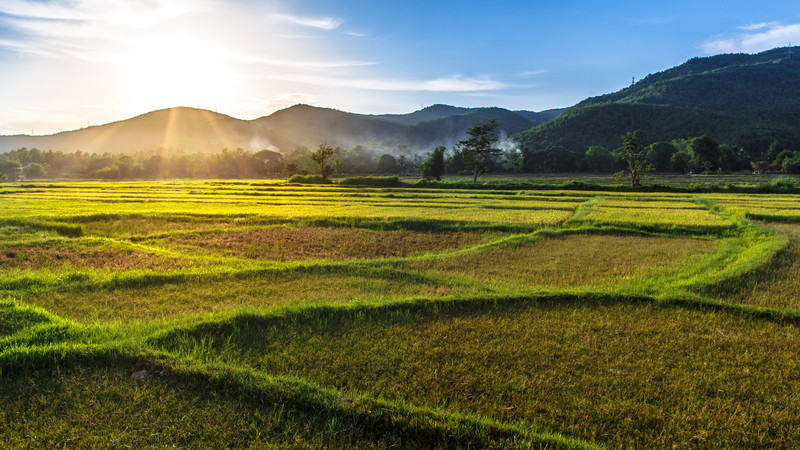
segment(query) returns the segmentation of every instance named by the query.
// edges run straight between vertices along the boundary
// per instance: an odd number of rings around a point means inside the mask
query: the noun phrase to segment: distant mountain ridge
[[[800,47],[774,49],[756,54],[728,54],[692,59],[681,65],[646,77],[633,85],[614,93],[587,99],[568,109],[557,118],[520,134],[517,139],[526,147],[533,149],[561,146],[575,152],[585,152],[592,144],[613,148],[620,146],[620,137],[626,132],[640,129],[650,143],[706,135],[720,142],[741,147],[751,154],[763,153],[775,138],[794,148],[800,148],[800,63]]]
[[[244,120],[202,109],[178,107],[155,111],[117,122],[44,136],[0,136],[0,153],[25,147],[68,152],[79,150],[91,153],[129,153],[159,149],[176,149],[192,152],[212,153],[227,149],[241,148],[251,151],[268,149],[286,152],[295,145],[312,148],[321,143],[348,148],[363,145],[382,148],[389,153],[397,147],[405,151],[418,152],[429,151],[438,145],[450,146],[463,139],[467,130],[480,121],[494,118],[503,124],[500,130],[503,135],[517,134],[557,115],[561,110],[552,110],[539,113],[528,111],[511,111],[500,108],[464,108],[445,105],[434,105],[408,114],[386,115],[365,115],[299,104],[253,120]]]

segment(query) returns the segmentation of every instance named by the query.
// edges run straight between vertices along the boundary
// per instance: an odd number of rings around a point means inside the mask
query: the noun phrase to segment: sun
[[[171,38],[138,42],[131,54],[123,60],[123,74],[126,104],[138,111],[147,111],[176,106],[187,106],[215,110],[218,105],[227,103],[232,95],[235,83],[230,63],[218,49],[211,45],[199,40],[187,38]]]

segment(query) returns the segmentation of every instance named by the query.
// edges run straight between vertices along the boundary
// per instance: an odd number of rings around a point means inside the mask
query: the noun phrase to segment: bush
[[[361,177],[350,177],[339,180],[337,184],[348,186],[366,186],[389,187],[401,187],[405,185],[398,176],[379,177],[369,176],[365,176]]]
[[[329,184],[332,182],[320,175],[298,175],[296,174],[289,178],[288,182],[294,184]]]

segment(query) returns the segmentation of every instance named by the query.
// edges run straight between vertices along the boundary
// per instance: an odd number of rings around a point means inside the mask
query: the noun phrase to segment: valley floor
[[[0,430],[4,445],[13,448],[160,446],[199,447],[472,447],[476,448],[731,447],[797,447],[800,443],[800,284],[794,275],[800,262],[800,196],[787,194],[635,193],[613,191],[386,188],[295,186],[255,181],[71,182],[5,185],[0,188]]]

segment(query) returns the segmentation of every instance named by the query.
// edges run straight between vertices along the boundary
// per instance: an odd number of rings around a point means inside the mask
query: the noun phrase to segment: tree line
[[[552,146],[542,149],[509,145],[499,146],[495,131],[500,124],[492,120],[479,123],[468,130],[466,138],[450,149],[440,145],[425,155],[411,153],[407,147],[399,146],[390,154],[368,145],[344,149],[321,144],[314,150],[304,146],[296,146],[284,153],[266,149],[258,152],[250,152],[239,148],[210,154],[163,150],[126,154],[45,151],[23,148],[0,155],[0,179],[11,180],[48,178],[144,179],[175,178],[251,178],[319,174],[325,179],[334,173],[360,175],[365,174],[416,175],[439,180],[444,174],[470,174],[475,182],[482,173],[530,173],[617,172],[631,168],[631,149],[633,145],[643,164],[640,168],[659,172],[698,173],[736,172],[745,170],[761,173],[771,172],[800,173],[800,152],[775,138],[766,153],[756,158],[739,148],[719,143],[706,136],[645,144],[645,136],[637,132],[634,146],[631,140],[621,139],[619,148],[611,149],[592,145],[581,154],[559,146]]]

